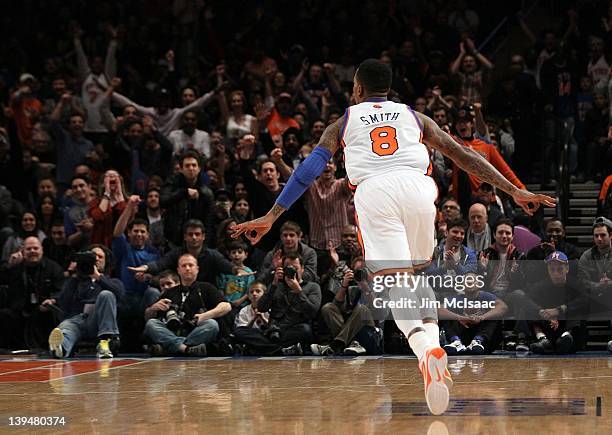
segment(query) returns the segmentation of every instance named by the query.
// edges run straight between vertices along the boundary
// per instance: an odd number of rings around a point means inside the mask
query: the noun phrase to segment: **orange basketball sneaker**
[[[450,377],[450,373],[446,376],[447,355],[442,348],[437,347],[428,350],[423,358],[422,365],[422,370],[424,381],[425,398],[430,411],[434,415],[439,415],[445,412],[449,403],[449,389],[447,386],[448,381],[452,386],[452,380]]]
[[[452,377],[447,367],[446,366],[444,373],[444,380],[447,387],[449,391],[449,393],[454,384]],[[424,364],[422,359],[419,363],[419,369],[422,373]]]

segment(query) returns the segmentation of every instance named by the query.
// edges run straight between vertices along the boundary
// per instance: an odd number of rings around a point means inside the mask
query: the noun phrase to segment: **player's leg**
[[[419,206],[403,208],[403,221],[405,226],[408,243],[411,253],[411,257],[416,271],[427,267],[430,263],[435,243],[435,224],[436,208],[434,202],[437,196],[438,191],[432,178],[423,176],[410,179],[407,187],[407,191],[405,195],[409,197],[409,201]],[[417,290],[419,300],[432,301],[421,310],[421,317],[423,321],[423,326],[432,344],[436,347],[440,346],[437,310],[433,302],[436,298],[434,291],[426,279],[418,281],[419,285]],[[453,383],[450,373],[445,366],[444,371],[444,379],[448,388],[452,387]]]
[[[368,269],[374,274],[374,280],[384,284],[387,296],[381,295],[391,309],[395,322],[407,338],[412,349],[420,362],[424,378],[425,394],[428,405],[432,413],[437,415],[443,413],[448,406],[449,392],[444,380],[444,373],[446,369],[446,355],[442,349],[428,337],[422,320],[421,309],[421,300],[412,280],[408,279],[413,273],[410,260],[411,256],[408,240],[396,196],[396,180],[381,180],[383,184],[370,193],[369,189],[358,190],[355,196],[355,202],[358,225],[360,230],[360,237]],[[373,188],[372,184],[368,183],[368,188]]]

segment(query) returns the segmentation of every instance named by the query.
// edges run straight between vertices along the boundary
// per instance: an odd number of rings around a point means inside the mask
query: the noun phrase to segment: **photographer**
[[[156,312],[156,318],[150,318],[145,325],[144,335],[152,342],[151,351],[152,355],[160,355],[164,353],[177,354],[184,354],[192,356],[207,356],[207,345],[216,340],[219,333],[219,325],[218,320],[231,311],[231,305],[225,301],[222,293],[210,284],[196,281],[199,270],[197,259],[191,254],[183,254],[178,260],[178,273],[182,284],[166,290],[156,303],[147,308],[145,316],[150,317],[152,312]]]
[[[303,258],[298,255],[288,255],[283,258],[282,267],[276,267],[273,280],[268,292],[263,295],[258,303],[258,309],[261,313],[270,310],[270,326],[266,332],[267,336],[272,343],[278,343],[282,349],[283,355],[302,354],[301,344],[310,344],[313,340],[313,336],[311,322],[317,315],[321,302],[321,289],[317,283],[303,281],[304,271]],[[270,350],[272,346],[268,343],[263,349]]]
[[[97,354],[98,358],[113,358],[111,347],[118,349],[117,301],[124,296],[124,286],[120,280],[110,278],[104,274],[109,270],[110,260],[110,255],[107,249],[100,245],[95,245],[91,250],[77,253],[74,258],[74,262],[69,269],[74,269],[75,274],[65,282],[62,290],[56,298],[47,299],[42,302],[42,306],[62,314],[65,320],[49,334],[49,347],[51,355],[56,358],[61,358],[70,356],[75,345],[83,338],[87,339],[98,338]]]
[[[316,355],[325,355],[342,354],[347,355],[376,354],[382,352],[380,331],[375,325],[371,311],[363,302],[362,290],[364,285],[367,286],[367,274],[363,257],[356,257],[350,268],[345,271],[340,287],[332,302],[325,304],[321,310],[322,318],[334,337],[330,345],[311,344],[311,350]]]
[[[247,352],[258,355],[272,355],[276,354],[291,355],[302,355],[302,344],[310,344],[313,339],[311,322],[316,316],[321,303],[321,291],[319,285],[313,282],[303,282],[304,269],[301,256],[288,255],[282,259],[282,265],[276,268],[272,284],[257,301],[257,313],[269,313],[269,320],[267,328],[237,328],[235,332],[237,340],[246,346]]]
[[[64,280],[63,270],[58,264],[44,256],[42,244],[38,238],[32,236],[25,239],[21,250],[11,255],[6,266],[0,270],[0,284],[6,286],[6,292],[0,299],[0,347],[13,349],[34,348],[42,348],[46,345],[45,340],[52,328],[58,323],[54,313],[40,303],[61,291]]]

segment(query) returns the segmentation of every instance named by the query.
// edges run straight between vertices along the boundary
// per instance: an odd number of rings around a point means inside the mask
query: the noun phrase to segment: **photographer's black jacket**
[[[206,282],[215,285],[219,274],[233,274],[233,264],[228,260],[218,251],[214,249],[203,247],[197,258],[199,269],[198,277],[197,278],[198,282]],[[149,273],[157,274],[166,269],[176,269],[181,255],[188,253],[186,247],[182,247],[173,249],[167,253],[161,258],[155,261],[147,263]]]
[[[7,300],[1,303],[17,312],[33,310],[46,299],[52,298],[60,292],[65,279],[62,268],[55,262],[43,256],[41,261],[34,265],[27,265],[23,262],[17,266],[4,268],[0,273],[0,283],[8,285]],[[32,303],[32,293],[36,298],[36,302]]]
[[[270,309],[270,318],[275,320],[282,326],[289,326],[301,323],[310,323],[316,316],[320,308],[322,296],[320,286],[314,282],[301,282],[302,291],[299,293],[293,293],[286,283],[282,282],[277,285],[272,284],[268,291],[264,294],[258,302],[258,310],[264,312]]]
[[[191,320],[195,314],[202,313],[216,308],[218,304],[225,301],[223,293],[209,283],[195,281],[191,286],[186,286],[180,285],[167,290],[161,294],[159,299],[170,299],[173,305],[178,307],[177,312],[185,312],[184,320]],[[163,319],[167,312],[158,311],[157,317]],[[183,293],[187,294],[183,302]]]
[[[62,290],[56,298],[57,304],[64,312],[64,318],[69,318],[78,314],[82,313],[85,304],[94,304],[99,293],[104,290],[111,291],[116,297],[118,302],[122,298],[125,292],[124,285],[120,280],[107,277],[103,275],[99,280],[94,281],[89,277],[81,277],[75,276],[70,278],[65,282]]]

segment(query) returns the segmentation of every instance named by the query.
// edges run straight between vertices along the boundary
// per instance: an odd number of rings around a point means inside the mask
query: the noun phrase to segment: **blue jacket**
[[[476,273],[477,271],[477,259],[476,252],[464,245],[460,245],[459,247],[461,255],[459,260],[454,269],[453,269],[457,275],[463,275],[471,272]],[[449,269],[444,263],[445,242],[441,242],[434,250],[432,258],[432,262],[426,272],[429,275],[443,275],[447,274]]]
[[[63,288],[56,298],[58,306],[64,311],[64,318],[66,319],[82,313],[85,304],[94,304],[99,293],[104,290],[111,291],[116,297],[118,301],[123,297],[125,291],[123,284],[120,280],[107,277],[103,275],[97,282],[88,277],[83,277],[74,276],[65,281]]]

